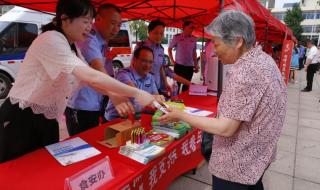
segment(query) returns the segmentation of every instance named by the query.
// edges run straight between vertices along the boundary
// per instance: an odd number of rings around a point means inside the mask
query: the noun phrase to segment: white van
[[[19,7],[15,7],[9,11],[5,14],[0,17],[0,99],[6,97],[9,91],[18,71],[20,64],[24,58],[26,51],[38,34],[40,34],[42,25],[49,23],[52,20],[53,16],[52,14],[43,13]]]
[[[113,62],[112,62],[115,74],[117,73],[119,69],[124,68],[130,66],[133,48],[132,45],[132,37],[130,34],[129,22],[125,21],[123,21],[119,32],[116,37],[115,37],[108,42],[108,45],[111,49],[111,54],[116,55],[113,60]]]

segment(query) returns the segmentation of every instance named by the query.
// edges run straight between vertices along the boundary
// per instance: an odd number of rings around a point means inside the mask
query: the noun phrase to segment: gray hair
[[[240,11],[237,11],[232,10],[221,13],[206,29],[206,32],[213,35],[221,38],[223,42],[229,45],[234,45],[236,42],[237,37],[242,37],[245,42],[245,47],[248,48],[253,47],[256,41],[255,28],[255,27],[254,23],[251,17]]]

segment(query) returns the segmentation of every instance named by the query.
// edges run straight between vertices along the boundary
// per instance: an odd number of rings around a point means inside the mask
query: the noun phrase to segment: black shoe
[[[311,90],[306,88],[302,90],[300,91],[302,92],[310,92]]]

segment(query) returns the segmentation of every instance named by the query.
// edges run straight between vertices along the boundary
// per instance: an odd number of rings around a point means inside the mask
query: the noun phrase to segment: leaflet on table
[[[185,107],[185,108],[184,112],[188,113],[192,115],[201,116],[205,116],[205,117],[210,115],[214,113],[206,110],[202,110],[197,108],[189,107]]]
[[[146,143],[141,145],[138,147],[137,148],[135,144],[131,144],[131,143],[132,142],[128,141],[126,146],[124,146],[120,147],[119,152],[119,154],[123,155],[132,159],[143,164],[146,164],[155,158],[159,156],[163,153],[164,153],[165,148],[155,145],[149,144],[147,141]]]
[[[56,143],[45,147],[48,151],[58,162],[64,166],[66,166],[86,159],[97,155],[102,153],[90,145],[80,138],[78,137],[77,137],[72,139]]]

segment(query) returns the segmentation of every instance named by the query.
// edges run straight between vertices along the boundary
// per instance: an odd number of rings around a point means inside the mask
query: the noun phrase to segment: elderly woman
[[[177,110],[173,108],[169,108],[169,113],[159,118],[160,122],[170,122],[180,120],[187,122],[195,127],[215,135],[212,148],[212,153],[209,165],[209,170],[213,176],[213,188],[216,190],[232,190],[263,189],[262,178],[264,173],[274,158],[276,151],[276,145],[282,129],[286,111],[287,94],[285,85],[281,76],[280,72],[272,58],[260,49],[262,47],[254,47],[255,41],[255,35],[254,24],[251,18],[242,12],[234,11],[229,11],[223,13],[214,20],[212,24],[208,27],[208,31],[213,35],[214,47],[219,58],[223,64],[233,64],[228,72],[224,87],[218,106],[218,114],[217,118],[210,118],[194,116],[188,114]]]

